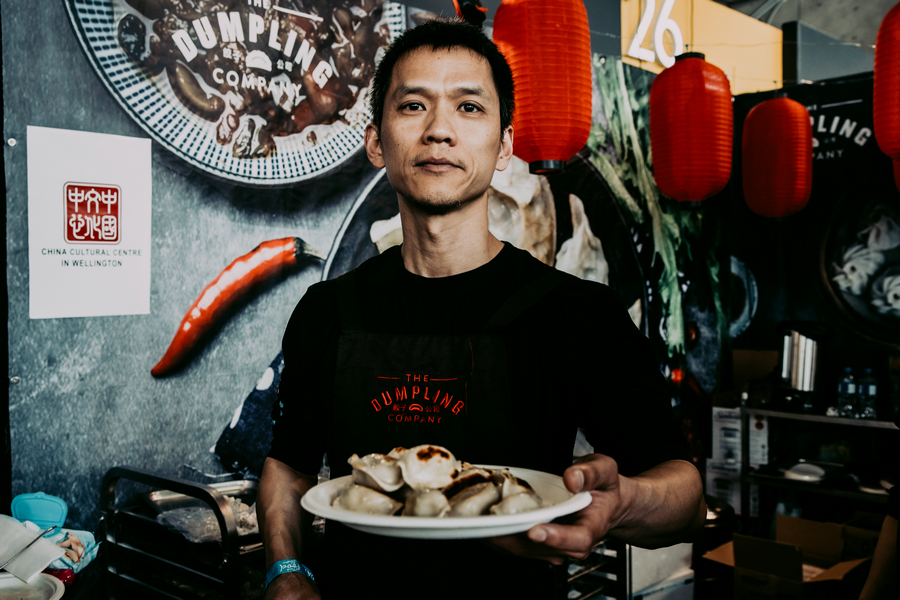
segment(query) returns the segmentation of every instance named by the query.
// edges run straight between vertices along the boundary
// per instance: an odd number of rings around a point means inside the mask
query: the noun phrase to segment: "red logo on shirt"
[[[121,190],[118,186],[110,184],[75,183],[65,183],[64,190],[65,220],[64,229],[66,243],[119,244],[121,229]]]
[[[428,375],[405,374],[401,376],[378,376],[383,388],[379,395],[371,400],[371,406],[376,413],[384,411],[389,421],[401,423],[440,423],[443,416],[447,414],[458,415],[465,407],[465,401],[454,397],[459,382],[458,378],[432,378]],[[394,381],[393,385],[387,381]]]

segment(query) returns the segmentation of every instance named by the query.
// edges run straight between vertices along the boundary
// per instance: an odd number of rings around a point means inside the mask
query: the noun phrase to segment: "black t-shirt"
[[[687,447],[670,407],[670,395],[647,340],[636,328],[615,291],[604,285],[567,276],[567,280],[537,302],[505,328],[509,391],[518,412],[510,422],[526,431],[521,444],[542,449],[529,464],[510,465],[561,474],[571,463],[576,430],[581,426],[596,452],[614,457],[622,474],[631,477],[669,459],[688,459]],[[356,272],[363,323],[368,331],[412,335],[456,335],[477,333],[512,294],[550,268],[508,243],[492,261],[472,271],[444,278],[424,278],[405,270],[398,246],[364,263]],[[318,473],[333,428],[341,426],[331,419],[339,323],[336,281],[313,284],[294,311],[283,338],[284,365],[279,394],[282,414],[276,418],[271,456],[306,474]],[[434,548],[386,538],[367,540],[351,533],[344,542],[353,544],[344,567],[350,572],[362,567],[355,557],[360,547],[379,556],[423,556],[440,550],[443,555],[438,572],[417,570],[419,574],[444,575],[451,564],[443,549],[464,558],[456,566],[474,577],[473,563],[485,563],[483,576],[501,575],[507,586],[511,569],[517,581],[549,577],[546,563],[501,557],[477,543],[445,542]],[[333,477],[348,473],[347,457],[329,457]],[[486,591],[484,597],[507,597],[504,587]],[[346,529],[326,525],[326,544],[332,529],[342,530],[332,538],[348,536]],[[477,456],[458,456],[472,463],[481,462]],[[396,445],[386,438],[382,453]],[[471,587],[461,587],[467,597],[473,597]],[[380,567],[372,565],[373,577]]]

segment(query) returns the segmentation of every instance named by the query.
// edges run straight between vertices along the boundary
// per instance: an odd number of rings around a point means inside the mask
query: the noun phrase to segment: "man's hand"
[[[607,456],[595,454],[580,458],[564,472],[563,479],[568,490],[574,493],[591,490],[591,504],[576,513],[550,523],[537,525],[525,533],[492,538],[487,542],[502,550],[521,556],[546,560],[556,565],[561,564],[568,558],[585,558],[595,544],[606,535],[616,517],[616,512],[621,503],[617,465],[614,460]]]
[[[523,534],[491,538],[488,543],[502,550],[521,556],[546,560],[554,564],[561,564],[568,558],[585,558],[596,543],[608,535],[613,535],[628,543],[645,547],[659,547],[685,540],[690,532],[702,527],[706,514],[699,474],[694,466],[684,461],[670,461],[657,466],[636,477],[628,478],[619,475],[616,462],[608,456],[594,454],[579,459],[564,472],[563,479],[568,490],[574,493],[589,491],[592,497],[591,504],[579,512],[551,523],[536,525]]]
[[[265,600],[321,600],[321,596],[314,582],[304,575],[298,572],[288,572],[280,575],[272,580],[266,591]]]

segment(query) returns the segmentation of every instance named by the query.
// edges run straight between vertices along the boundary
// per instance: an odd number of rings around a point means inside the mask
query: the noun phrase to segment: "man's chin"
[[[406,195],[404,198],[409,206],[420,212],[425,214],[438,215],[448,214],[461,208],[472,201],[474,199],[468,198],[434,197],[412,198]]]

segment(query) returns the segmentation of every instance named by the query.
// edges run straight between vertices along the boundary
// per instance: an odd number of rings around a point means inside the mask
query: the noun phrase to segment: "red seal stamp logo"
[[[64,225],[65,241],[71,244],[83,243],[98,244],[119,244],[121,232],[122,196],[119,186],[109,184],[75,183],[69,182],[64,187],[65,221]]]

